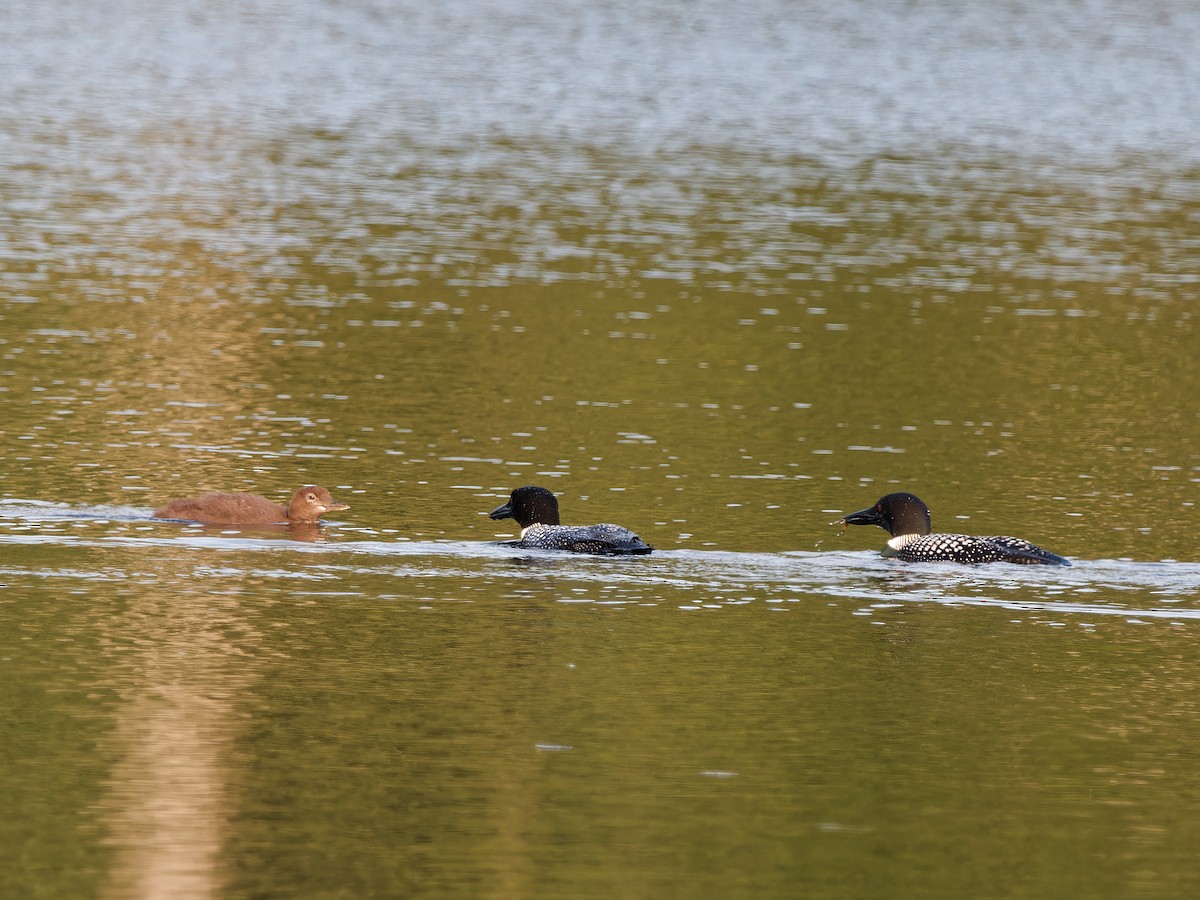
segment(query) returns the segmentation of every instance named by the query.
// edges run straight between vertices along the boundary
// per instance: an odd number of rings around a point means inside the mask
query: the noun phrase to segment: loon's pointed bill
[[[1023,539],[1007,536],[976,536],[957,534],[932,534],[931,518],[927,506],[915,495],[901,492],[884,496],[870,507],[847,515],[831,524],[838,525],[875,525],[884,529],[891,537],[882,553],[886,557],[915,562],[946,561],[965,563],[980,563],[1001,561],[1022,564],[1070,565],[1069,561]]]
[[[879,512],[872,507],[850,513],[830,524],[855,525],[876,525],[880,527],[886,527],[886,526]]]
[[[508,501],[488,514],[494,520],[513,518],[521,528],[520,539],[509,544],[524,549],[558,550],[571,552],[610,555],[641,555],[653,552],[653,547],[647,544],[635,533],[621,526],[606,524],[583,526],[562,526],[560,520],[557,499],[550,490],[536,486],[526,486],[514,490]]]

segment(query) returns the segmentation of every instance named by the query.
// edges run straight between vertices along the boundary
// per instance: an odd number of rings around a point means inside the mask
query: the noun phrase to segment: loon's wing
[[[890,540],[883,552],[884,557],[892,557],[911,562],[954,562],[968,564],[975,564],[1000,561],[1004,558],[1004,551],[986,538],[954,533],[935,533],[927,535],[906,535]]]
[[[884,556],[912,562],[936,562],[945,561],[969,564],[1004,562],[1031,564],[1071,565],[1066,560],[1024,540],[1006,536],[980,536],[935,533],[927,535],[912,535],[893,538],[883,552]]]
[[[998,547],[1002,552],[1004,561],[1022,564],[1041,564],[1065,566],[1071,566],[1070,562],[1064,558],[1050,552],[1028,541],[1010,536],[990,536],[985,539]]]
[[[633,532],[623,527],[609,524],[601,524],[571,528],[571,541],[569,549],[574,552],[614,555],[639,554],[650,554],[654,548],[645,543]]]

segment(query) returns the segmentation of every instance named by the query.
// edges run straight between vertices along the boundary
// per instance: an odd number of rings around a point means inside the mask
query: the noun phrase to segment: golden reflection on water
[[[117,690],[122,700],[115,713],[114,744],[121,756],[111,773],[107,798],[101,803],[102,821],[116,854],[104,896],[113,900],[210,897],[217,893],[225,877],[218,855],[227,838],[225,827],[231,809],[223,763],[239,727],[234,705],[255,677],[254,656],[245,647],[258,641],[258,632],[239,615],[238,590],[216,597],[206,591],[186,592],[148,592],[135,599],[126,613],[109,622],[112,657],[120,659]]]

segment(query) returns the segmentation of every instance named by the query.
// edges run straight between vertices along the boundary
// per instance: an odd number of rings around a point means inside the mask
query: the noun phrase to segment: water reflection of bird
[[[210,492],[195,498],[173,500],[154,512],[155,517],[217,524],[240,525],[284,523],[293,525],[317,523],[323,513],[348,509],[348,505],[335,501],[327,488],[310,485],[301,488],[294,493],[286,506],[274,502],[260,495],[236,492]]]
[[[601,524],[586,526],[560,526],[558,502],[553,493],[543,487],[526,486],[512,491],[509,501],[488,514],[493,519],[513,518],[522,529],[520,539],[509,544],[525,549],[541,549],[610,555],[649,554],[654,550],[629,529],[610,524]]]
[[[873,506],[847,515],[831,524],[854,525],[879,525],[892,536],[882,552],[884,556],[912,562],[947,561],[966,563],[979,563],[999,561],[1026,564],[1071,565],[1066,559],[1022,539],[1006,536],[972,536],[960,534],[931,534],[931,516],[925,503],[911,493],[893,493],[880,498]]]

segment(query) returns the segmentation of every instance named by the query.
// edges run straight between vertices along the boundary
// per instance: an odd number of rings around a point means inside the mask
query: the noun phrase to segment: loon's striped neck
[[[884,549],[881,555],[885,557],[894,557],[908,545],[925,537],[925,535],[914,533],[897,535],[888,540]]]

